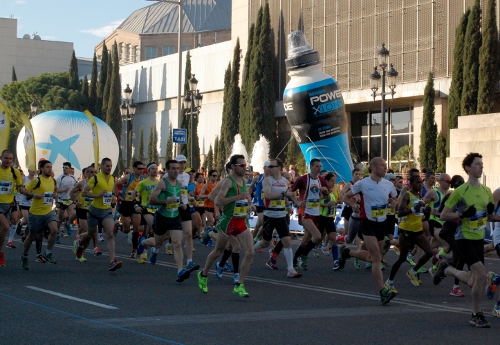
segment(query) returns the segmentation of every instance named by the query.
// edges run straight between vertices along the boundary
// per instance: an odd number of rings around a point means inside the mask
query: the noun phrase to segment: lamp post
[[[197,88],[198,80],[195,78],[195,74],[192,74],[192,77],[189,81],[189,89],[184,99],[184,107],[186,116],[191,115],[191,121],[190,136],[191,140],[190,155],[190,162],[191,168],[193,168],[194,156],[194,120],[198,115],[202,105],[202,101],[203,97],[199,92]]]
[[[33,100],[33,101],[30,105],[31,110],[29,116],[30,119],[36,116],[37,114],[38,104],[36,100]]]
[[[387,62],[389,55],[389,50],[386,49],[384,43],[382,43],[382,47],[377,51],[379,65],[374,67],[373,71],[370,75],[370,87],[372,91],[373,101],[375,102],[376,96],[380,95],[381,97],[381,157],[385,159],[386,154],[385,135],[386,130],[385,117],[385,96],[390,94],[392,98],[395,93],[396,79],[399,73],[394,68],[391,62],[389,70],[386,70],[388,65]],[[385,91],[386,81],[386,76],[388,80],[388,85],[391,91],[387,92]],[[381,92],[377,93],[379,85],[381,79]],[[378,71],[378,67],[380,67],[382,71],[382,76]]]
[[[124,90],[125,98],[122,102],[120,109],[121,114],[122,118],[126,123],[126,167],[128,168],[130,167],[130,163],[129,159],[130,155],[129,138],[129,133],[132,128],[132,121],[136,111],[137,105],[133,102],[132,95],[132,88],[131,90],[128,83],[127,86]]]

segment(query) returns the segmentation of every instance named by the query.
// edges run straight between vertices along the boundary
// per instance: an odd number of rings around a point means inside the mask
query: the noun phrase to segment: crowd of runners
[[[435,286],[448,276],[455,278],[449,295],[464,298],[460,283],[471,286],[472,310],[470,325],[478,327],[491,327],[480,308],[484,295],[493,300],[500,282],[500,277],[493,272],[485,272],[484,253],[495,250],[500,258],[500,188],[493,192],[479,181],[483,171],[482,155],[470,152],[461,164],[468,178],[411,169],[406,179],[388,171],[385,160],[379,157],[371,159],[367,177],[358,169],[352,170],[352,181],[337,184],[335,172],[324,171],[319,159],[310,160],[307,174],[296,176],[295,170],[285,171],[281,159],[269,159],[262,168],[262,173],[254,173],[242,155],[232,155],[225,167],[224,179],[214,170],[186,168],[186,157],[182,155],[166,162],[164,172],[153,161],[146,165],[138,161],[119,178],[112,177],[113,162],[105,157],[98,167],[92,165],[83,169],[81,178],[75,178],[71,162],[63,162],[63,174],[54,179],[51,161],[42,158],[38,163],[38,171],[24,171],[13,167],[13,154],[7,150],[1,153],[0,180],[0,266],[5,266],[4,248],[17,248],[13,238],[18,235],[22,241],[21,268],[30,270],[29,252],[33,241],[36,247],[35,262],[57,264],[53,251],[61,236],[74,236],[73,251],[77,260],[84,262],[88,246],[92,243],[92,252],[96,257],[102,254],[99,244],[105,242],[110,260],[109,271],[115,271],[124,265],[115,257],[115,242],[118,231],[125,233],[132,247],[131,256],[140,264],[155,264],[161,248],[173,256],[177,268],[176,281],[181,283],[195,272],[200,292],[209,293],[208,272],[215,267],[217,278],[221,279],[224,271],[233,273],[234,283],[233,293],[241,297],[250,297],[244,284],[256,252],[271,246],[266,266],[276,271],[278,258],[282,252],[287,268],[287,278],[300,278],[308,269],[308,255],[332,254],[332,271],[345,270],[347,261],[351,258],[355,268],[370,270],[382,304],[387,304],[397,296],[396,274],[405,261],[413,267],[404,273],[415,288],[421,285],[420,274],[431,272]],[[193,261],[194,241],[213,247],[203,266]],[[298,222],[304,229],[298,248],[293,249],[290,222],[295,211],[298,215]],[[389,265],[384,256],[392,247],[399,258]],[[500,297],[491,314],[500,318]],[[252,231],[248,219],[254,213],[257,219]],[[492,227],[492,242],[485,242],[485,234]],[[390,266],[389,276],[385,280],[383,271]],[[345,227],[337,229],[341,217]],[[72,235],[74,225],[78,229],[76,235]],[[47,245],[43,251],[44,237]]]

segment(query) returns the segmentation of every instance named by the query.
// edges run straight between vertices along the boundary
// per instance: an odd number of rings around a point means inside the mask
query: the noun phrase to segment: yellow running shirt
[[[23,184],[21,172],[17,169],[12,167],[4,168],[0,166],[0,204],[9,204],[13,202],[14,198],[15,185],[20,186]]]
[[[101,197],[94,198],[91,205],[96,208],[106,210],[111,208],[112,198],[112,192],[114,187],[115,179],[112,175],[108,175],[109,180],[106,180],[106,176],[101,172],[92,177],[87,184],[91,187],[91,193],[98,195],[102,192],[106,190],[108,193]]]
[[[53,202],[53,194],[55,190],[55,180],[51,177],[39,176],[28,183],[25,187],[27,191],[32,192],[38,195],[43,193],[43,198],[39,199],[40,198],[33,197],[31,206],[29,212],[34,215],[38,215],[41,216],[46,215],[52,212]]]

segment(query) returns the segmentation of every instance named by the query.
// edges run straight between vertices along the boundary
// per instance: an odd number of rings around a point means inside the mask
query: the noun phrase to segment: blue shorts
[[[11,210],[11,203],[0,203],[0,214],[3,214],[7,219],[9,215]]]
[[[108,218],[113,220],[112,208],[106,209],[102,209],[96,208],[91,205],[87,214],[87,222],[89,227],[97,227],[99,223]]]
[[[43,233],[48,225],[49,223],[53,221],[57,223],[58,222],[58,218],[52,210],[48,214],[44,215],[34,215],[31,213],[29,213],[28,218],[28,224],[29,232],[33,234]]]

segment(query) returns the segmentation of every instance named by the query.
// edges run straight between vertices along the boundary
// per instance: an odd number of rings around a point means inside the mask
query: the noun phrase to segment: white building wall
[[[177,101],[178,80],[178,54],[174,54],[120,67],[122,90],[128,84],[133,91],[132,98],[138,105],[133,122],[133,147],[138,147],[138,139],[141,126],[144,127],[144,143],[146,151],[151,126],[157,123],[158,137],[157,147],[160,157],[164,159],[169,132],[169,122],[172,122],[173,128],[179,128]],[[199,117],[198,133],[200,144],[200,154],[207,154],[210,144],[214,144],[215,136],[219,135],[222,119],[224,76],[227,67],[232,58],[233,48],[230,41],[190,50],[191,60],[191,70],[199,82],[198,88],[203,96],[203,102]],[[187,51],[182,54],[183,63],[181,84],[184,85],[184,74]],[[126,136],[123,130],[121,143],[125,144]],[[183,94],[183,85],[181,90]]]

